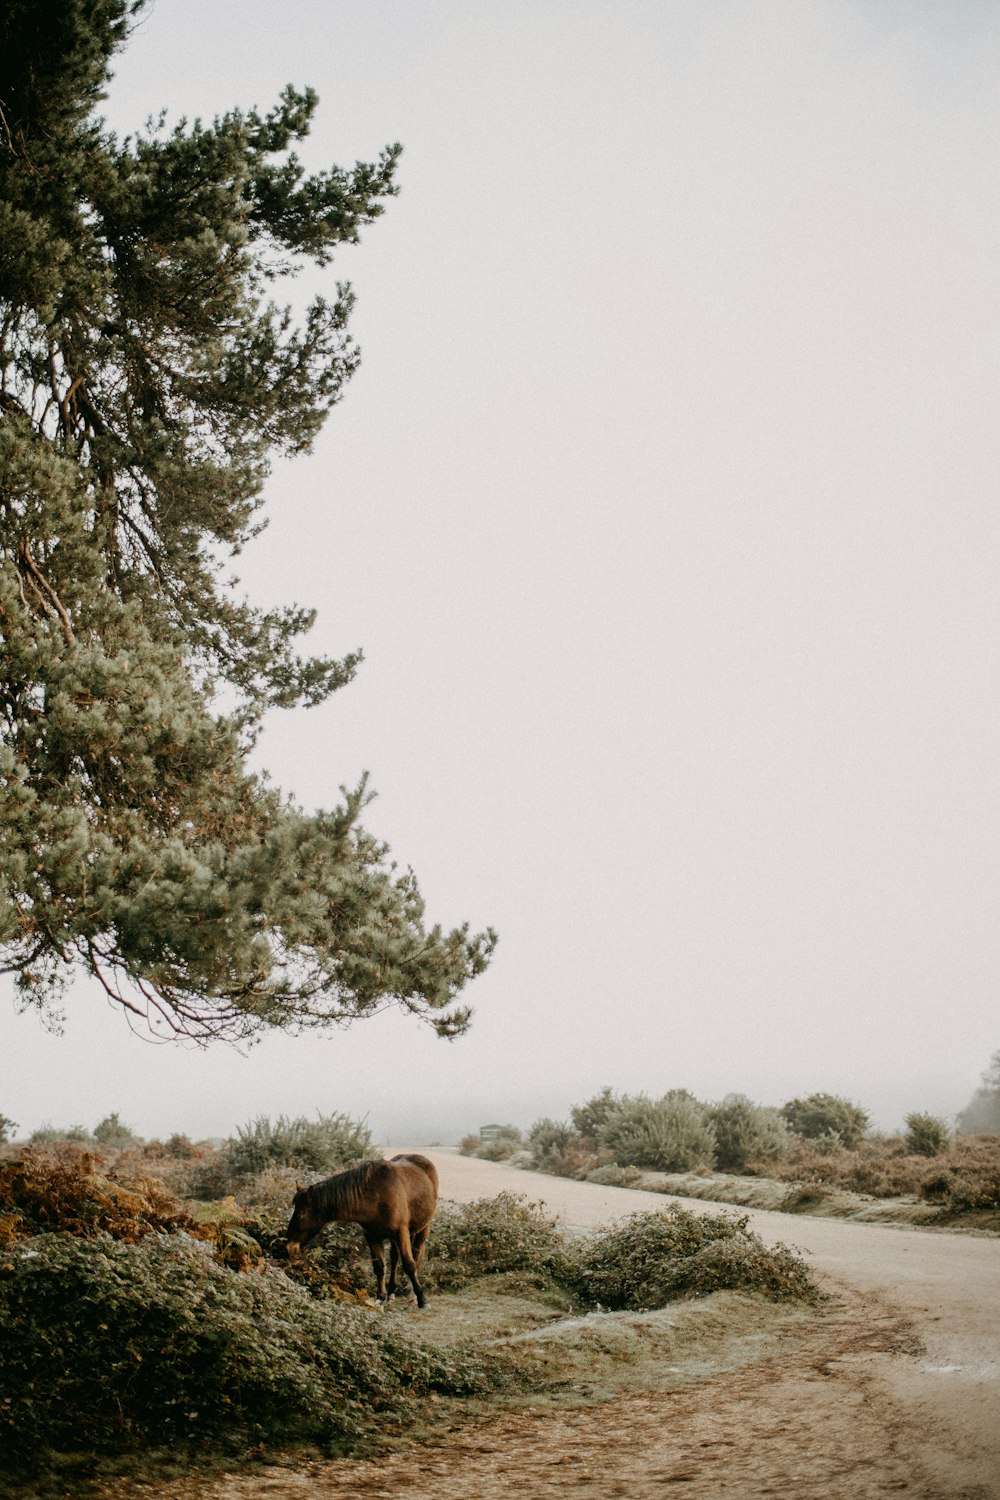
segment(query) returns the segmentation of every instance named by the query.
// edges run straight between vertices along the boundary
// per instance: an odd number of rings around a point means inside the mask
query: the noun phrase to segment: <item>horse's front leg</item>
[[[365,1236],[370,1253],[375,1276],[377,1300],[385,1303],[387,1296],[385,1265],[383,1243],[380,1232],[376,1230],[370,1232],[365,1230]]]

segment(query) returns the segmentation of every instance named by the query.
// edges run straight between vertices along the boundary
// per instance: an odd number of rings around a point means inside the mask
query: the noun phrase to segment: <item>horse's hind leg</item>
[[[422,1309],[426,1304],[426,1299],[422,1286],[418,1280],[417,1267],[414,1258],[408,1225],[403,1224],[398,1233],[399,1255],[406,1273],[412,1285],[418,1306]]]
[[[397,1271],[399,1260],[399,1251],[395,1238],[390,1240],[390,1265],[388,1282],[386,1294],[386,1300],[390,1299],[395,1295]]]
[[[387,1298],[387,1294],[383,1243],[380,1232],[374,1231],[369,1233],[366,1229],[365,1236],[371,1257],[376,1282],[377,1300],[384,1302]]]
[[[419,1274],[422,1263],[428,1230],[425,1228],[411,1232],[411,1250],[415,1268]],[[390,1267],[387,1291],[387,1298],[391,1298],[395,1294],[397,1270],[399,1261],[399,1250],[395,1237],[390,1242]]]

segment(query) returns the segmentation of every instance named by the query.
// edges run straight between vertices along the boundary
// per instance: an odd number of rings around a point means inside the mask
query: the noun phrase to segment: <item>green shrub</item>
[[[67,1127],[55,1127],[46,1122],[31,1133],[28,1143],[32,1145],[46,1146],[65,1142],[77,1144],[84,1144],[92,1142],[92,1135],[85,1127],[78,1125]]]
[[[192,1196],[207,1199],[242,1193],[247,1181],[272,1168],[288,1168],[304,1177],[331,1175],[353,1163],[376,1154],[370,1132],[363,1122],[354,1121],[344,1114],[335,1113],[328,1115],[319,1114],[315,1120],[280,1116],[273,1122],[267,1117],[259,1117],[242,1127],[214,1154],[197,1163],[191,1175],[190,1188]]]
[[[802,1258],[782,1244],[769,1248],[747,1228],[748,1218],[723,1214],[698,1215],[674,1205],[664,1210],[634,1215],[585,1239],[577,1249],[568,1280],[585,1304],[613,1309],[645,1309],[658,1307],[682,1297],[699,1296],[726,1289],[758,1292],[772,1300],[813,1299],[817,1294]]]
[[[554,1220],[545,1213],[541,1204],[531,1203],[523,1196],[504,1192],[493,1198],[483,1198],[462,1206],[442,1204],[430,1232],[427,1268],[429,1281],[442,1290],[453,1290],[480,1276],[519,1271],[559,1279],[565,1268],[565,1241]]]
[[[522,1133],[516,1126],[506,1124],[499,1127],[494,1137],[488,1141],[480,1139],[477,1147],[470,1153],[481,1159],[496,1162],[508,1160],[518,1152],[526,1149],[527,1143]]]
[[[402,1413],[406,1397],[435,1391],[464,1395],[488,1389],[506,1380],[511,1364],[487,1352],[428,1349],[415,1335],[371,1312],[316,1300],[276,1270],[238,1276],[215,1262],[206,1248],[180,1234],[152,1238],[129,1246],[105,1236],[86,1242],[68,1235],[47,1235],[5,1253],[0,1265],[0,1442],[8,1470],[36,1477],[60,1453],[73,1452],[84,1442],[89,1453],[118,1453],[159,1447],[245,1449],[248,1444],[307,1441],[342,1450],[388,1414]]]
[[[236,1136],[227,1143],[230,1166],[235,1175],[242,1176],[257,1173],[271,1166],[292,1167],[315,1173],[332,1173],[373,1154],[373,1144],[370,1132],[363,1122],[354,1121],[341,1112],[327,1115],[318,1114],[316,1120],[279,1116],[274,1124],[266,1117],[259,1117],[244,1127],[238,1127]]]
[[[786,1159],[791,1150],[793,1138],[779,1111],[755,1104],[744,1095],[736,1095],[708,1108],[707,1117],[715,1131],[718,1168],[724,1171],[743,1173],[750,1162],[762,1164]]]
[[[674,1090],[655,1101],[645,1096],[622,1096],[600,1126],[600,1141],[612,1154],[617,1164],[661,1171],[687,1171],[713,1167],[715,1160],[715,1134],[702,1105],[684,1090]]]
[[[775,1174],[780,1177],[790,1172],[792,1178],[806,1181],[836,1183],[845,1186],[846,1179],[857,1160],[856,1154],[848,1151],[844,1148],[838,1135],[821,1135],[813,1140],[801,1136],[796,1142],[787,1163],[775,1165]]]
[[[567,1149],[577,1145],[580,1139],[579,1134],[570,1123],[557,1121],[550,1118],[542,1118],[533,1123],[528,1133],[528,1141],[531,1149],[534,1166],[540,1170],[547,1170],[550,1163],[561,1163],[565,1158]]]
[[[247,1178],[241,1179],[239,1197],[240,1204],[249,1211],[271,1213],[282,1219],[286,1225],[292,1210],[292,1201],[299,1185],[300,1175],[295,1168],[273,1166]]]
[[[325,1229],[322,1239],[316,1242],[299,1258],[284,1263],[283,1268],[286,1275],[316,1298],[342,1301],[374,1299],[376,1291],[375,1280],[370,1255],[360,1227],[354,1224],[334,1224]],[[279,1237],[270,1240],[269,1254],[280,1256],[284,1254],[285,1225],[283,1221]],[[260,1234],[259,1219],[251,1218],[247,1227],[257,1238]],[[399,1272],[399,1285],[405,1294],[409,1285],[404,1273]]]
[[[17,1128],[17,1122],[6,1116],[0,1113],[0,1145],[5,1144],[12,1139]]]
[[[580,1136],[594,1144],[599,1142],[603,1126],[618,1104],[618,1099],[610,1087],[606,1086],[582,1104],[571,1108],[570,1117],[573,1126]]]
[[[842,1097],[826,1093],[815,1093],[801,1099],[796,1098],[785,1103],[780,1112],[791,1130],[795,1133],[815,1142],[826,1140],[833,1145],[841,1145],[850,1150],[859,1145],[869,1126],[870,1117],[863,1108]]]
[[[117,1112],[112,1112],[100,1121],[93,1131],[93,1140],[100,1145],[116,1149],[138,1144],[142,1140],[132,1129],[121,1121]]]
[[[905,1118],[906,1133],[905,1142],[907,1150],[913,1154],[931,1157],[939,1155],[950,1146],[951,1134],[946,1122],[942,1119],[926,1113],[909,1113]]]
[[[199,1154],[198,1150],[187,1134],[174,1132],[167,1140],[164,1147],[164,1154],[177,1160],[188,1161],[196,1159]]]
[[[224,1147],[212,1150],[194,1161],[187,1160],[184,1165],[185,1195],[192,1199],[207,1201],[218,1200],[234,1194],[246,1180],[233,1176],[228,1154]]]
[[[290,1261],[286,1257],[286,1237],[291,1199],[279,1205],[259,1205],[248,1212],[237,1212],[235,1219],[241,1229],[253,1238],[265,1255],[281,1262],[285,1274],[315,1297],[349,1301],[357,1297],[367,1298],[375,1289],[370,1254],[360,1226],[353,1223],[330,1223],[302,1255]]]
[[[592,1138],[582,1136],[571,1124],[546,1118],[535,1122],[528,1133],[532,1169],[555,1175],[582,1179],[608,1159],[609,1153],[596,1145]]]

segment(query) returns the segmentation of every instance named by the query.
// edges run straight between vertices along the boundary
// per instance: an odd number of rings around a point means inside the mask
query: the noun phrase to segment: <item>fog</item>
[[[268,531],[238,562],[254,601],[318,605],[310,649],[367,656],[356,682],[320,708],[272,717],[257,757],[307,808],[329,805],[368,768],[379,794],[367,822],[418,875],[432,919],[496,926],[501,940],[491,970],[471,987],[473,1029],[453,1044],[394,1012],[324,1038],[271,1037],[248,1053],[149,1044],[82,979],[68,996],[64,1035],[0,1007],[1,1109],[30,1131],[44,1120],[91,1125],[112,1109],[144,1134],[221,1135],[255,1115],[340,1110],[367,1117],[379,1140],[447,1141],[486,1121],[558,1116],[601,1086],[655,1093],[682,1086],[709,1100],[737,1090],[769,1104],[820,1088],[851,1096],[889,1129],[913,1108],[951,1116],[966,1103],[1000,1038],[996,1002],[1000,949],[998,472],[1000,149],[1000,12],[990,4],[495,0],[301,0],[281,14],[256,0],[157,0],[120,59],[106,114],[124,132],[164,105],[174,118],[274,102],[286,82],[315,85],[322,104],[306,154],[312,166],[372,158],[387,141],[402,140],[401,195],[326,276],[354,282],[363,366],[310,457],[274,469]]]

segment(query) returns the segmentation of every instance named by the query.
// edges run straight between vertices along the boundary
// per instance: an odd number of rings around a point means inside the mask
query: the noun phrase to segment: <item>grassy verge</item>
[[[812,1302],[775,1303],[755,1293],[723,1291],[645,1311],[584,1311],[569,1304],[558,1287],[526,1289],[522,1277],[481,1278],[457,1292],[437,1296],[421,1325],[421,1338],[444,1348],[456,1339],[495,1343],[517,1360],[523,1376],[519,1387],[437,1411],[448,1422],[460,1411],[466,1417],[503,1407],[560,1408],[597,1404],[625,1394],[678,1388],[762,1359],[777,1349],[779,1342],[809,1329],[818,1314]],[[420,1420],[426,1432],[436,1415],[425,1411]]]
[[[953,1208],[944,1203],[935,1204],[913,1194],[887,1198],[856,1192],[833,1183],[810,1181],[792,1182],[719,1173],[671,1173],[637,1172],[628,1184],[644,1190],[755,1209],[846,1219],[855,1221],[1000,1233],[1000,1210],[993,1208]]]

